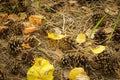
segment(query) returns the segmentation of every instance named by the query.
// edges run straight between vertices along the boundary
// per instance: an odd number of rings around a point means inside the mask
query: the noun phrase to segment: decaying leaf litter
[[[88,80],[119,80],[120,78],[120,43],[120,4],[120,0],[73,0],[59,0],[61,1],[53,0],[40,0],[32,2],[28,0],[18,1],[20,0],[8,0],[4,1],[0,1],[0,64],[0,80],[22,80],[27,79],[29,80],[33,78],[44,79],[53,80],[51,79],[58,80],[79,80],[83,79]],[[30,74],[30,71],[34,71],[33,74]],[[38,63],[39,61],[39,65],[34,65]],[[47,77],[51,77],[48,79]],[[40,72],[36,71],[39,70]]]

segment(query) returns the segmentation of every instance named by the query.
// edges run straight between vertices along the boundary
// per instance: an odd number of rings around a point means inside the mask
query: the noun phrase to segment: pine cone
[[[104,53],[98,54],[98,55],[94,57],[94,61],[99,64],[100,64],[103,69],[105,65],[106,67],[107,63],[108,65],[111,58],[111,54],[106,52],[102,52]]]
[[[120,43],[120,28],[117,28],[114,32],[113,40],[116,42]]]
[[[103,14],[101,13],[96,13],[98,14],[94,14],[92,17],[92,20],[94,27],[98,22],[103,16]],[[100,22],[100,26],[99,24],[100,27],[104,27],[106,22],[105,21],[104,19],[101,24]]]
[[[4,28],[0,33],[0,38],[3,39],[7,39],[10,35],[10,30],[8,28]]]
[[[23,24],[18,24],[13,27],[14,33],[15,35],[19,35],[23,34],[24,26]]]
[[[32,65],[34,61],[34,58],[33,53],[29,52],[27,53],[23,53],[21,57],[24,64]]]
[[[85,66],[89,65],[90,59],[89,61],[89,56],[86,54],[78,54],[71,53],[67,54],[61,59],[63,66],[67,66],[78,67],[87,67]]]
[[[20,73],[21,69],[22,68],[20,64],[16,63],[13,65],[12,64],[11,72],[12,74],[17,75]]]
[[[9,26],[10,32],[15,35],[19,35],[23,34],[24,26],[23,24],[18,23],[14,24],[13,22],[12,26]]]
[[[29,44],[29,46],[33,48],[39,46],[41,43],[39,39],[37,38],[35,37],[37,36],[33,36],[26,38],[24,41],[24,42]]]
[[[22,49],[21,45],[23,41],[19,39],[13,39],[9,41],[8,44],[8,50],[11,55],[16,56],[20,53],[21,53],[21,49]]]
[[[78,43],[75,43],[77,42],[73,39],[75,38],[69,38],[71,37],[65,39],[65,40],[69,45],[70,43],[71,47],[77,49],[78,47]]]
[[[117,74],[118,75],[115,70],[120,68],[119,63],[119,58],[114,56],[116,55],[114,54],[113,54],[106,52],[102,52],[104,53],[98,54],[98,55],[94,57],[94,61],[99,64],[100,64],[100,66],[99,70],[101,70],[101,75],[102,73],[105,77],[105,74],[107,76],[112,74],[113,77],[113,74]]]
[[[107,37],[105,33],[105,32],[102,31],[104,30],[100,30],[96,32],[95,35],[94,39],[98,42],[100,42],[104,41]]]

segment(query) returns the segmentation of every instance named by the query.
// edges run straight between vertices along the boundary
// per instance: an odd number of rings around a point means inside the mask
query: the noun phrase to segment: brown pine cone
[[[101,53],[94,57],[94,61],[102,66],[100,67],[103,68],[108,64],[110,63],[111,55],[110,53],[104,52],[102,53]]]
[[[21,49],[22,49],[21,45],[23,41],[22,40],[13,38],[13,39],[8,42],[8,48],[9,54],[14,55],[12,56],[17,56],[20,52],[21,54]]]
[[[1,39],[5,39],[9,38],[10,34],[10,32],[9,28],[6,28],[2,29],[0,33],[0,37]]]
[[[102,31],[104,30],[100,30],[96,32],[95,35],[94,39],[98,42],[102,42],[102,41],[106,40],[107,36],[106,36],[105,32]]]
[[[75,67],[85,67],[89,65],[90,64],[89,61],[90,63],[89,55],[87,54],[81,54],[77,53],[79,54],[75,53],[76,54],[72,53],[69,53],[67,54],[61,59],[63,66],[68,66],[72,67],[70,66]]]
[[[114,32],[113,41],[120,43],[120,28],[117,28]]]

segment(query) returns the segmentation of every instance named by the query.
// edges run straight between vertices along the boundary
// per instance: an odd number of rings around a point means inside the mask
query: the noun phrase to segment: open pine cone
[[[13,39],[9,41],[8,45],[8,49],[9,53],[10,54],[14,56],[17,56],[20,52],[21,54],[21,47],[22,49],[21,45],[23,41],[22,40],[13,38]]]

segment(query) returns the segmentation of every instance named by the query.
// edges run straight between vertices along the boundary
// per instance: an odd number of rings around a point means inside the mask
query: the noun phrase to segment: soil
[[[91,80],[120,80],[120,23],[120,19],[118,19],[118,23],[117,25],[115,24],[117,18],[120,13],[120,1],[118,0],[63,0],[40,0],[31,2],[32,0],[25,4],[25,0],[12,0],[14,1],[6,0],[1,0],[0,3],[0,27],[4,25],[8,27],[1,30],[3,31],[0,30],[0,80],[25,80],[27,79],[26,74],[29,68],[33,65],[34,61],[34,58],[42,57],[48,60],[54,65],[55,69],[54,76],[54,80],[69,80],[68,78],[68,74],[70,70],[76,67],[83,67],[87,73]],[[22,31],[24,30],[23,25],[23,24],[26,20],[27,22],[30,15],[40,15],[38,14],[44,15],[45,19],[41,25],[39,26],[39,30],[33,32],[28,34],[24,34]],[[78,34],[81,33],[90,34],[90,32],[93,28],[98,22],[106,13],[107,15],[99,26],[96,30],[94,36],[94,38],[90,39],[87,36],[87,41],[81,45],[77,43],[76,42],[75,40]],[[19,20],[18,21],[6,20],[2,19],[1,14],[5,13],[10,14],[16,13],[14,14],[20,15],[18,14],[22,12],[23,12],[28,15],[25,19]],[[48,38],[47,35],[48,32],[59,32],[62,34],[66,34],[71,36],[61,40],[53,40]],[[101,45],[106,46],[106,50],[103,52],[99,54],[95,55],[89,50],[89,47],[94,47],[98,45]],[[24,48],[21,44],[25,42],[29,42],[30,48]],[[116,25],[116,26],[116,27],[112,35],[112,37],[109,41],[110,34],[113,32],[108,28],[112,28]]]

